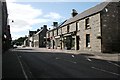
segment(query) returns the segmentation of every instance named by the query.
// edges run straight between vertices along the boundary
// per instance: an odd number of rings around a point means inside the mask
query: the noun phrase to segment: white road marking
[[[88,61],[92,62],[90,61],[93,61],[87,57],[86,57]]]
[[[76,64],[78,62],[67,60],[68,59],[57,58],[56,56],[56,60],[57,59],[61,60],[59,59],[66,61]]]
[[[92,60],[88,58],[88,61],[92,61]]]
[[[75,57],[73,54],[72,57]]]
[[[105,70],[99,68],[91,67],[91,68],[101,71],[112,74],[119,76],[120,74],[119,74],[112,72]]]
[[[55,59],[60,59],[56,57]]]
[[[17,57],[22,69],[24,75],[26,80],[28,80],[27,74],[26,74],[21,61],[20,60],[17,54],[16,55]]]
[[[106,61],[109,63],[114,65],[118,67],[120,67],[120,65],[117,64],[109,61]]]

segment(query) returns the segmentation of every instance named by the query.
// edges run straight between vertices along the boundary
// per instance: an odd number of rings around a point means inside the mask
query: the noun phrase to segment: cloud
[[[53,12],[51,12],[43,17],[47,18],[56,19],[54,20],[58,19],[56,20],[63,18],[60,14]]]
[[[52,24],[52,21],[61,19],[62,18],[63,18],[61,15],[55,12],[51,12],[46,14],[41,10],[43,9],[38,9],[33,7],[32,5],[26,4],[14,3],[18,0],[11,0],[11,2],[7,2],[8,13],[9,23],[11,27],[11,31],[13,39],[17,39],[14,37],[18,36],[19,33],[23,34],[21,33],[26,32],[27,35],[29,29],[30,30],[34,28],[31,26],[38,24],[43,24],[41,25],[45,24],[49,23],[48,22]],[[23,37],[25,35],[24,33]],[[14,22],[11,21],[13,20]]]
[[[19,3],[8,2],[7,5],[8,11],[9,17],[8,15],[9,21],[10,26],[11,24],[11,32],[14,33],[15,31],[17,35],[17,33],[22,33],[24,31],[28,32],[28,30],[32,29],[32,25],[40,23],[45,23],[49,21],[49,19],[42,19],[37,17],[40,17],[43,13],[41,9],[36,9],[31,6],[31,5],[17,4]],[[15,36],[13,33],[12,36],[13,38]],[[13,19],[14,22],[12,22]]]

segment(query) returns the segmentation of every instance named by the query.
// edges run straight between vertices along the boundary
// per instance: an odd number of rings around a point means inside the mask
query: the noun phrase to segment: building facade
[[[28,46],[30,47],[34,47],[34,34],[38,33],[36,32],[38,31],[29,31],[28,40],[25,41],[28,41]]]
[[[50,49],[51,48],[55,49],[60,46],[60,49],[74,50],[78,50],[82,51],[82,50],[86,51],[101,52],[120,52],[120,19],[120,1],[118,2],[104,2],[97,5],[96,6],[89,9],[79,14],[75,13],[74,15],[73,13],[77,11],[73,10],[72,17],[72,18],[69,19],[64,23],[57,28],[51,29],[53,30],[48,31],[46,35],[50,34],[47,36],[48,40],[53,43],[49,44],[51,45]]]
[[[29,31],[29,36],[28,40],[26,40],[26,41],[23,42],[28,43],[26,42],[28,41],[29,45],[29,47],[39,47],[37,48],[42,47],[46,47],[46,35],[47,29],[47,25],[43,25],[45,26],[41,27],[41,29],[37,29],[37,31]]]
[[[3,52],[7,50],[11,47],[11,42],[12,40],[10,30],[10,25],[8,23],[8,17],[7,6],[5,0],[4,2],[0,1],[0,26],[2,27],[1,31],[2,33],[0,33],[0,38],[2,37],[2,50]],[[2,34],[2,36],[1,35]]]

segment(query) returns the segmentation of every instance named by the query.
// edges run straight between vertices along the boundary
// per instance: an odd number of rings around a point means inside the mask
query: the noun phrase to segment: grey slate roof
[[[91,8],[79,14],[74,17],[67,20],[62,26],[66,25],[73,22],[81,19],[91,15],[99,12],[103,10],[109,3],[110,2],[103,2],[99,4],[94,7]]]
[[[44,29],[40,29],[40,31],[39,31],[34,35],[36,35],[42,32],[43,30]]]

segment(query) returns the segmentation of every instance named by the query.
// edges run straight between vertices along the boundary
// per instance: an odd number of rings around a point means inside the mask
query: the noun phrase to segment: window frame
[[[86,18],[85,21],[85,29],[90,29],[90,18]]]

